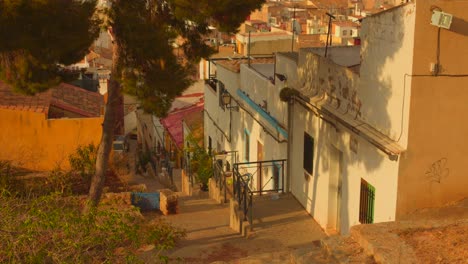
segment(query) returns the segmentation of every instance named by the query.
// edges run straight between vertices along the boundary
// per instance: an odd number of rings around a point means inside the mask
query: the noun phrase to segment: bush
[[[300,94],[297,90],[293,88],[285,87],[280,92],[280,100],[284,102],[288,102],[292,97],[299,96]]]
[[[91,178],[95,173],[96,160],[97,156],[97,152],[98,148],[94,144],[90,144],[85,146],[79,146],[75,152],[69,156],[69,160],[72,171],[77,173],[83,178],[85,182],[90,182]]]
[[[13,197],[7,190],[0,190],[0,259],[0,263],[117,263],[138,261],[137,251],[142,245],[154,244],[162,261],[167,260],[160,253],[175,246],[176,241],[184,235],[183,231],[176,229],[164,222],[145,223],[136,211],[124,211],[103,205],[85,215],[80,213],[80,200],[75,197],[62,198],[60,194],[53,194],[29,199]]]
[[[140,168],[144,171],[146,170],[146,165],[150,162],[151,158],[151,153],[150,151],[146,151],[144,152],[139,152],[139,164]]]
[[[192,171],[196,173],[196,177],[199,183],[201,184],[202,190],[207,191],[208,189],[208,180],[212,177],[213,173],[213,166],[211,157],[204,148],[199,146],[199,140],[190,134],[186,137],[186,141],[190,144],[187,144],[190,146],[186,148],[186,151],[191,153],[190,164]]]

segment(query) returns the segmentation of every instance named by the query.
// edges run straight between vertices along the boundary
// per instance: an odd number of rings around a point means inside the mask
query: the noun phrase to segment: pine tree
[[[240,23],[245,20],[252,10],[259,8],[265,0],[112,0],[110,9],[106,11],[107,21],[105,25],[112,32],[114,44],[113,51],[113,63],[108,90],[108,99],[103,126],[103,131],[96,162],[96,172],[92,179],[89,195],[90,206],[98,205],[100,199],[112,145],[116,106],[121,91],[137,96],[146,112],[162,116],[166,114],[174,98],[182,93],[192,82],[190,76],[193,72],[195,63],[202,57],[207,57],[214,52],[204,41],[203,36],[209,32],[209,25],[215,25],[224,32],[235,32]],[[69,64],[82,58],[90,45],[90,41],[97,36],[96,26],[99,21],[93,11],[95,1],[61,0],[0,0],[0,68],[0,78],[6,81],[22,92],[32,94],[46,89],[50,84],[58,81],[59,71],[56,64]],[[178,61],[173,51],[172,43],[178,36],[184,40],[182,47],[187,60],[183,62]],[[13,38],[2,44],[3,39],[9,36]],[[74,43],[66,43],[75,38],[80,41]],[[60,42],[50,43],[50,39]],[[11,30],[17,30],[11,35]]]
[[[1,0],[0,5],[0,78],[11,85],[18,92],[31,95],[46,90],[60,81],[60,77],[64,77],[65,72],[61,71],[59,65],[68,65],[83,59],[94,39],[98,36],[100,21],[95,14],[95,1],[51,0]]]

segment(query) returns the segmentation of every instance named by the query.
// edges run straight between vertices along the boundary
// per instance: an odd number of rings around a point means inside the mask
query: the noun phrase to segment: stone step
[[[322,246],[320,241],[318,240],[306,247],[302,247],[291,252],[291,263],[298,264],[337,264],[336,260],[333,257],[329,256]]]
[[[372,264],[376,263],[372,255],[367,255],[362,247],[355,241],[351,237],[347,236],[334,235],[321,240],[321,244],[323,248],[326,252],[329,257],[335,259],[336,263],[345,264],[351,263],[360,264]]]
[[[353,226],[350,230],[351,237],[362,247],[367,254],[374,256],[376,263],[394,264],[419,263],[414,252],[411,247],[406,244],[397,234],[391,231],[397,229],[396,222],[387,222],[389,223],[368,224]],[[411,227],[414,224],[410,224]]]

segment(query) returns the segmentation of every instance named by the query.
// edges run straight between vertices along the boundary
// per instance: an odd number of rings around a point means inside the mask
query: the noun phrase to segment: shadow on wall
[[[412,45],[405,44],[405,34],[411,34],[405,31],[405,17],[407,9],[402,8],[393,12],[382,13],[376,18],[365,20],[367,32],[363,35],[363,45],[361,49],[361,72],[355,76],[350,73],[349,69],[334,64],[329,61],[308,59],[304,64],[302,70],[299,74],[305,82],[302,89],[310,96],[326,93],[330,97],[340,98],[341,104],[336,105],[336,111],[343,113],[349,113],[349,105],[355,104],[357,99],[362,105],[361,118],[380,131],[396,140],[400,139],[404,128],[403,121],[405,107],[404,102],[407,91],[403,87],[404,74],[395,73],[388,69],[397,68],[400,61],[408,58],[403,55],[406,51],[411,49]],[[389,157],[376,147],[359,137],[359,145],[356,156],[350,149],[348,137],[326,135],[336,128],[321,119],[317,130],[316,149],[313,182],[304,182],[305,195],[309,195],[309,188],[313,188],[310,204],[312,214],[318,210],[318,197],[320,177],[329,177],[333,160],[328,158],[330,154],[329,147],[336,147],[342,152],[343,160],[340,174],[343,191],[341,193],[341,206],[340,211],[341,227],[346,230],[354,223],[354,217],[358,208],[350,206],[350,196],[359,197],[359,192],[356,193],[356,188],[360,188],[360,178],[363,178],[375,187],[379,196],[379,190],[386,190],[388,180],[383,178],[393,176],[396,184],[390,188],[396,188],[397,175],[386,175],[382,165]],[[359,119],[359,109],[356,115]]]
[[[453,17],[452,19],[452,23],[450,29],[450,31],[466,36],[468,36],[468,22],[465,20],[461,18]]]

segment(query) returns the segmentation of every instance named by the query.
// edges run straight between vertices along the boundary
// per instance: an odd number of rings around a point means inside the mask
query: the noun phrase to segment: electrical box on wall
[[[431,25],[447,29],[450,29],[451,24],[453,16],[450,14],[442,12],[443,11],[434,10],[431,19]]]

